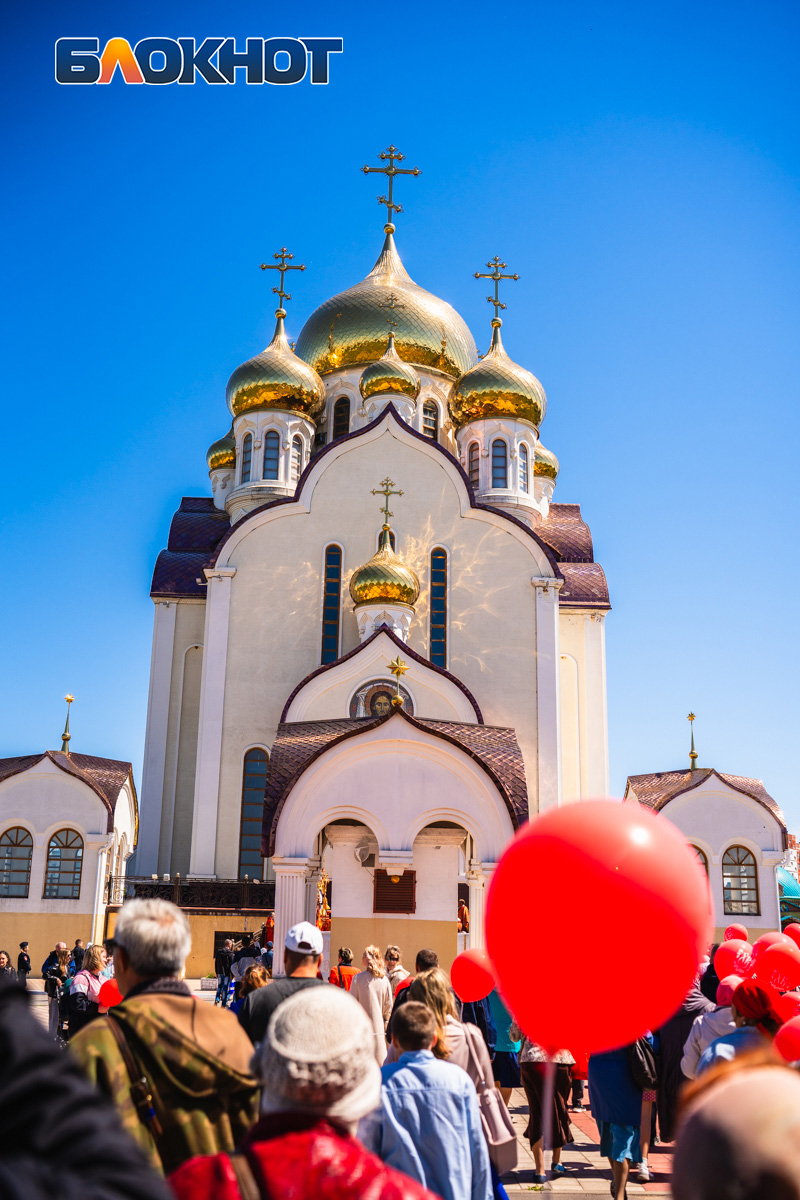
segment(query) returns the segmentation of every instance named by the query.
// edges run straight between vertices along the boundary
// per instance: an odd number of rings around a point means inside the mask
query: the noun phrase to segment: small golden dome
[[[534,461],[534,476],[545,477],[556,480],[559,470],[559,462],[555,454],[548,450],[537,440],[535,448]]]
[[[496,318],[492,320],[493,334],[490,350],[478,364],[464,374],[452,388],[449,403],[449,412],[456,429],[470,422],[487,418],[504,418],[525,420],[538,428],[544,417],[546,409],[546,396],[542,385],[533,374],[512,361],[504,349],[500,333],[501,320]]]
[[[326,396],[324,385],[316,371],[294,353],[288,343],[284,328],[285,310],[279,309],[276,314],[277,318],[275,333],[271,342],[263,352],[239,366],[232,374],[227,384],[226,397],[230,411],[235,416],[254,410],[289,410],[313,420],[324,410]]]
[[[214,442],[207,451],[207,462],[209,471],[220,469],[235,469],[235,441],[232,428],[224,437]]]
[[[414,571],[407,567],[392,549],[390,538],[390,527],[384,523],[377,553],[364,565],[356,570],[351,578],[349,588],[351,596],[356,606],[369,603],[401,603],[413,606],[419,596],[420,586],[418,578]]]
[[[409,278],[397,252],[392,233],[388,231],[382,252],[370,274],[361,282],[323,303],[307,320],[297,341],[296,353],[322,375],[346,365],[375,362],[383,354],[387,333],[387,318],[391,318],[398,354],[404,361],[436,369],[457,379],[477,361],[477,351],[471,332],[462,317],[446,302],[426,291]]]
[[[420,390],[421,382],[416,371],[399,357],[395,348],[394,333],[390,333],[387,348],[381,359],[367,366],[362,373],[359,384],[361,395],[365,400],[377,395],[391,394],[404,395],[416,400]]]

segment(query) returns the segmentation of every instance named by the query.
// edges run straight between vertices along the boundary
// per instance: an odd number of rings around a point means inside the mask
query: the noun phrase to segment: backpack
[[[655,1053],[650,1043],[646,1038],[642,1037],[627,1048],[628,1063],[634,1083],[642,1091],[656,1089],[658,1081]]]

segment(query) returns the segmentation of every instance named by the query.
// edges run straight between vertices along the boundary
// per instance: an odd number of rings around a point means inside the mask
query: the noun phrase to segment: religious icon
[[[396,694],[395,685],[385,680],[371,680],[358,688],[350,703],[349,717],[354,719],[384,717],[392,711],[392,699]],[[400,694],[403,699],[403,711],[409,715],[414,715],[414,703],[407,689],[401,685]]]

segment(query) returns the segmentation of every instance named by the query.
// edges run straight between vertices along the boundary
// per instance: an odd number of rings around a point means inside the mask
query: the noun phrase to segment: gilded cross
[[[387,227],[386,232],[394,232],[393,213],[403,213],[403,207],[393,203],[393,182],[396,175],[412,175],[417,176],[421,173],[418,168],[408,169],[397,168],[394,163],[405,161],[405,156],[399,152],[395,146],[390,145],[385,152],[380,153],[379,157],[383,163],[388,161],[389,166],[373,167],[366,165],[361,169],[365,174],[374,173],[381,173],[386,175],[388,179],[388,196],[384,195],[378,197],[378,202],[387,207]]]
[[[385,496],[385,504],[381,510],[384,516],[384,524],[388,525],[388,520],[394,514],[389,511],[389,498],[392,494],[400,496],[404,494],[402,490],[392,490],[395,482],[388,478],[383,480],[379,489],[372,489],[372,494],[376,495],[380,494]]]
[[[498,310],[506,310],[506,305],[499,300],[499,284],[501,280],[519,280],[520,276],[516,274],[503,274],[507,264],[499,259],[499,255],[486,264],[491,273],[474,273],[476,279],[485,278],[494,280],[494,297],[490,296],[486,298],[488,302],[493,304],[495,309],[495,319],[498,319]]]
[[[395,659],[388,664],[388,670],[396,677],[396,693],[392,700],[392,707],[401,707],[403,704],[403,698],[400,692],[400,677],[407,672],[408,668],[404,660],[400,659],[399,654]]]
[[[390,309],[386,319],[389,326],[396,326],[397,322],[393,319],[394,309],[405,308],[405,305],[398,301],[398,297],[392,292],[386,302],[379,302],[378,307]]]
[[[285,273],[289,270],[305,271],[305,265],[289,265],[289,260],[293,259],[294,255],[288,252],[287,247],[282,247],[280,251],[272,256],[279,262],[272,264],[260,263],[260,270],[274,269],[280,272],[280,286],[271,288],[274,293],[278,295],[281,309],[285,308],[284,301],[292,299],[291,294],[284,292]]]

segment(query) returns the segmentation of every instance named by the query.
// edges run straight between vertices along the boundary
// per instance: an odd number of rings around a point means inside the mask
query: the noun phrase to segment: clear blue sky
[[[229,427],[223,387],[234,366],[263,347],[272,329],[272,297],[257,263],[286,243],[309,267],[291,289],[290,337],[319,302],[365,275],[381,244],[378,186],[358,171],[392,140],[424,174],[403,188],[398,245],[413,278],[457,306],[485,347],[491,312],[472,273],[497,252],[523,277],[511,290],[504,332],[508,351],[543,380],[550,402],[542,439],[562,460],[556,499],[581,504],[610,583],[613,612],[606,621],[612,790],[618,794],[628,773],[675,768],[688,762],[688,710],[695,709],[700,764],[763,779],[800,833],[797,773],[797,464],[800,361],[798,265],[798,7],[790,2],[629,3],[365,4],[90,3],[25,5],[18,0],[5,11],[3,377],[5,397],[3,672],[0,756],[58,746],[66,691],[74,692],[73,749],[142,763],[151,637],[150,574],[180,496],[208,494],[204,450]],[[107,37],[342,35],[346,52],[332,60],[330,86],[58,87],[53,80],[53,43],[66,35]]]

